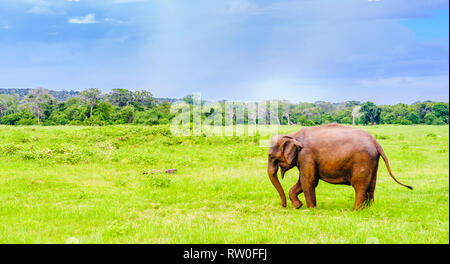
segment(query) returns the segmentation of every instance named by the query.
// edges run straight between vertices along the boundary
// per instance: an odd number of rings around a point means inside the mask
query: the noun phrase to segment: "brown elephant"
[[[277,135],[272,138],[268,158],[268,174],[272,183],[280,195],[283,207],[286,207],[286,199],[284,191],[277,177],[278,168],[281,168],[281,177],[284,178],[285,172],[296,166],[299,170],[300,174],[298,182],[290,189],[289,196],[294,208],[300,208],[303,204],[297,197],[303,191],[308,208],[316,208],[316,200],[315,189],[318,184],[319,180],[334,184],[352,185],[355,191],[355,198],[354,209],[356,210],[368,205],[373,201],[377,175],[379,156],[383,158],[389,173],[396,182],[412,190],[412,187],[401,183],[393,176],[386,156],[381,146],[373,136],[364,130],[335,124],[329,124],[320,126],[304,128],[295,133],[287,135]]]

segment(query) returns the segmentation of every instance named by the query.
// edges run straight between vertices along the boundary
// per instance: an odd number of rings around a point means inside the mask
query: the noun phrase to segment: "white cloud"
[[[101,20],[97,20],[95,14],[92,13],[85,16],[79,17],[70,18],[68,21],[68,23],[77,24],[88,24],[103,23],[118,24],[122,24],[127,22],[124,22],[124,21],[111,18],[106,18]]]
[[[106,23],[117,24],[121,24],[125,23],[124,21],[111,18],[105,18],[103,21]]]
[[[64,8],[64,4],[60,2],[44,0],[22,0],[23,3],[32,6],[25,12],[29,14],[42,15],[46,15],[50,16],[55,15],[61,15],[65,14]]]
[[[66,0],[69,2],[79,2],[81,0]]]
[[[54,11],[47,6],[41,6],[37,5],[39,6],[34,6],[27,11],[27,13],[33,14],[46,15],[54,15],[55,13]]]
[[[90,24],[97,23],[97,21],[95,17],[95,14],[91,13],[83,17],[79,17],[71,18],[67,21],[70,23],[77,24]]]

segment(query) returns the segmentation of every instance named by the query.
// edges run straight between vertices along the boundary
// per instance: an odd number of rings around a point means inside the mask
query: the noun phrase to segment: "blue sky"
[[[0,0],[0,87],[20,88],[41,86],[56,90],[80,90],[95,86],[106,92],[114,88],[137,90],[146,89],[158,97],[181,97],[198,91],[204,98],[212,100],[222,99],[248,101],[271,99],[286,99],[294,102],[323,100],[335,102],[350,100],[373,101],[379,104],[410,103],[420,100],[449,101],[449,1],[427,0],[284,0],[278,1],[254,0],[194,0]]]

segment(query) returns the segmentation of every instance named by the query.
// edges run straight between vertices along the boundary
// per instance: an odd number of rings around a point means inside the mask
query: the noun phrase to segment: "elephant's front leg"
[[[316,179],[315,170],[314,166],[303,166],[301,174],[300,181],[305,198],[306,202],[308,208],[315,208],[316,206],[316,200],[315,187],[316,187],[318,183],[318,179]]]
[[[300,208],[303,204],[302,203],[298,198],[298,195],[302,193],[303,192],[301,184],[299,178],[299,181],[290,189],[289,193],[289,197],[292,203],[294,208],[296,209]]]

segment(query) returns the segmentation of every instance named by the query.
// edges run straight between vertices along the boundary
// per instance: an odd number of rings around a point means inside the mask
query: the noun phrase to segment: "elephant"
[[[268,159],[268,167],[267,172],[272,183],[280,195],[282,207],[286,207],[286,196],[278,178],[277,171],[280,167],[282,180],[287,170],[297,166],[299,173],[299,179],[289,192],[289,197],[294,208],[299,209],[303,204],[297,197],[303,191],[308,208],[316,208],[316,198],[315,189],[320,180],[333,184],[351,185],[355,191],[354,211],[370,205],[374,200],[374,194],[376,182],[379,158],[381,155],[391,177],[399,184],[412,190],[413,188],[398,181],[393,175],[387,158],[381,146],[373,136],[364,130],[334,123],[320,126],[307,127],[289,135],[276,135],[271,138]]]

